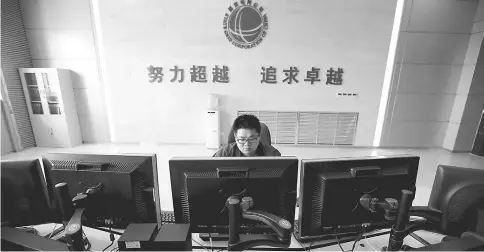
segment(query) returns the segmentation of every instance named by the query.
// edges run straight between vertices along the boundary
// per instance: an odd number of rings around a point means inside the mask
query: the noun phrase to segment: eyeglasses
[[[249,138],[248,139],[244,138],[240,138],[236,137],[235,138],[237,142],[237,143],[241,144],[245,144],[247,142],[250,144],[254,143],[258,140],[259,136],[255,137]]]

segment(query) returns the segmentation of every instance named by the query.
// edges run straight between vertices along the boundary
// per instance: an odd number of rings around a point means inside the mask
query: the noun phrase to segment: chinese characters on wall
[[[283,69],[284,78],[282,79],[282,83],[293,84],[302,81],[310,83],[312,85],[321,82],[327,85],[343,85],[343,74],[344,72],[342,68],[333,69],[332,67],[327,70],[325,75],[325,79],[320,77],[320,68],[313,67],[307,72],[301,71],[296,67],[291,66],[287,69]],[[221,66],[215,65],[211,70],[211,78],[207,78],[207,67],[193,65],[189,70],[187,77],[189,73],[190,82],[206,83],[210,81],[214,83],[229,83],[229,68],[226,66]],[[261,83],[272,84],[278,84],[277,69],[272,66],[267,67],[261,67]],[[175,66],[165,71],[170,82],[176,82],[181,83],[185,81],[185,69]],[[157,67],[151,65],[147,68],[150,83],[156,82],[161,83],[164,79],[163,67]]]
[[[320,68],[311,67],[311,70],[307,71],[305,77],[300,77],[299,74],[300,70],[296,67],[291,67],[288,69],[283,69],[282,71],[285,77],[281,82],[291,84],[295,83],[299,83],[300,79],[311,84],[313,84],[317,82],[321,82],[320,75]],[[344,72],[342,68],[335,70],[331,67],[330,69],[326,71],[326,78],[325,85],[343,85],[343,74]],[[277,69],[271,66],[269,67],[262,67],[261,78],[261,83],[273,84],[277,84]]]
[[[190,69],[189,73],[190,77],[190,82],[197,82],[206,83],[211,79],[207,79],[207,66],[197,66],[193,65]],[[212,68],[212,75],[211,81],[214,83],[229,83],[229,68],[226,66],[219,67],[217,64],[216,66]],[[163,72],[163,67],[155,67],[151,65],[146,69],[148,70],[149,82],[153,83],[155,81],[159,83],[163,82],[164,73]],[[170,82],[176,82],[180,83],[184,82],[185,78],[185,69],[175,66],[168,70],[168,78],[171,77]]]

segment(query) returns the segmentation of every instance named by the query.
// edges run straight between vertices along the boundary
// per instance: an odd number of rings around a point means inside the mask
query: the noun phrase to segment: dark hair
[[[259,120],[256,116],[248,114],[244,114],[237,117],[234,121],[232,128],[234,133],[235,133],[240,129],[254,129],[259,135],[261,131],[261,125]]]

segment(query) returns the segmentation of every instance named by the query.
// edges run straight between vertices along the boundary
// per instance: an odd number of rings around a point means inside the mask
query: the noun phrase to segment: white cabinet
[[[29,112],[33,130],[37,146],[42,147],[72,147],[81,144],[82,140],[79,122],[71,79],[70,70],[65,69],[47,68],[19,68],[19,71]]]

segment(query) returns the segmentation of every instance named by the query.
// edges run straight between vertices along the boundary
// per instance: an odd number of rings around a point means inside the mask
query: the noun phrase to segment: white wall
[[[20,0],[22,8],[24,21],[34,67],[50,67],[72,69],[73,84],[83,141],[89,143],[110,142],[108,125],[101,86],[96,55],[96,50],[92,23],[91,19],[90,0]]]
[[[222,26],[223,17],[232,1],[210,1],[188,0],[166,1],[131,1],[103,0],[94,2],[99,9],[102,42],[100,46],[105,56],[106,73],[103,77],[106,83],[109,104],[108,109],[112,115],[113,129],[112,135],[114,142],[134,142],[147,141],[167,143],[203,143],[205,139],[203,128],[203,111],[208,105],[208,93],[222,94],[222,131],[227,132],[238,110],[319,111],[360,112],[355,145],[372,146],[396,2],[385,0],[335,0],[329,1],[313,0],[297,1],[263,0],[258,1],[268,15],[269,25],[268,35],[260,45],[249,50],[242,50],[231,45],[225,37]],[[171,83],[168,69],[176,65],[184,68],[186,75],[192,65],[206,65],[211,79],[211,69],[215,64],[229,66],[231,80],[229,84],[199,83]],[[343,67],[345,72],[343,86],[327,86],[323,83],[311,86],[303,81],[306,71],[313,67],[321,67],[321,78],[325,80],[325,71],[331,67]],[[261,66],[273,66],[277,68],[279,85],[261,85]],[[282,69],[294,65],[301,70],[298,84],[289,85],[280,83],[284,76]],[[165,79],[163,83],[149,83],[146,65],[164,67]],[[336,99],[336,92],[350,92],[360,94],[356,99]]]
[[[397,51],[396,61],[382,137],[381,146],[416,147],[442,147],[448,126],[455,98],[460,94],[458,88],[461,74],[466,56],[471,31],[478,2],[474,1],[434,0],[410,0],[406,2]]]
[[[484,0],[480,0],[474,20],[471,33],[458,87],[449,122],[449,125],[446,134],[443,147],[453,151],[471,151],[484,107],[484,46],[483,42],[484,34]]]

